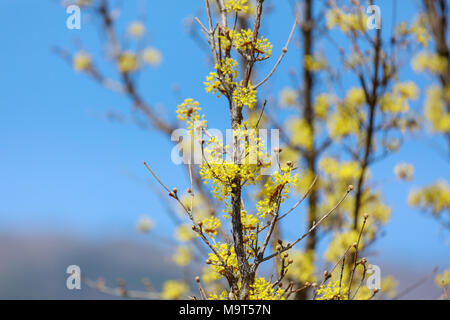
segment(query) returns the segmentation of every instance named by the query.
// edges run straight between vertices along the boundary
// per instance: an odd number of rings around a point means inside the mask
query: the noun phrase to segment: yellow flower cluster
[[[153,220],[150,217],[144,216],[138,220],[137,226],[136,226],[138,231],[141,233],[146,233],[153,229],[154,225],[155,225]]]
[[[231,40],[234,47],[238,52],[246,54],[253,50],[256,55],[256,60],[264,60],[270,57],[272,53],[272,47],[271,43],[267,39],[262,36],[256,40],[256,43],[253,43],[253,32],[251,29],[245,30],[244,29],[239,32],[230,32]]]
[[[162,60],[162,55],[160,51],[154,48],[149,47],[149,48],[144,49],[141,53],[141,55],[143,62],[156,67],[160,65]]]
[[[221,258],[225,262],[228,267],[231,267],[234,273],[237,273],[239,269],[237,262],[237,257],[233,246],[226,243],[217,243],[213,245],[215,249]],[[209,258],[212,262],[211,265],[212,269],[216,272],[216,279],[222,278],[225,270],[221,263],[221,260],[213,253],[209,253]]]
[[[277,171],[269,178],[260,192],[259,195],[262,199],[257,204],[257,208],[258,216],[265,218],[267,214],[274,214],[277,207],[277,201],[279,198],[280,204],[284,202],[289,196],[289,192],[292,187],[295,187],[298,181],[298,175],[296,174],[292,176],[292,168],[281,168],[281,171]]]
[[[450,132],[450,113],[446,107],[446,100],[450,101],[450,88],[445,91],[437,86],[433,85],[428,88],[426,92],[425,109],[425,117],[430,124],[432,132],[439,132],[446,133]]]
[[[231,194],[232,188],[235,187],[233,181],[235,177],[239,177],[241,182],[242,187],[256,184],[261,178],[260,169],[270,166],[270,162],[267,161],[268,157],[262,140],[258,135],[257,130],[250,128],[248,122],[244,121],[233,133],[234,139],[240,142],[238,154],[240,156],[236,163],[231,159],[220,159],[221,152],[224,148],[222,142],[218,141],[213,137],[206,142],[206,146],[204,150],[206,160],[200,166],[200,174],[205,184],[212,183],[212,191],[214,196],[220,201],[222,201]],[[214,159],[212,161],[207,159]]]
[[[187,242],[193,239],[195,235],[195,234],[189,226],[185,224],[182,224],[178,226],[175,232],[175,238],[180,241],[183,242]]]
[[[132,72],[137,70],[139,65],[137,56],[134,52],[130,51],[128,51],[123,53],[119,56],[118,63],[118,69],[121,73],[125,73]]]
[[[166,281],[163,285],[163,289],[161,295],[161,299],[172,300],[180,299],[184,298],[189,291],[189,288],[187,284],[183,282],[179,281],[169,280],[170,281]]]
[[[199,107],[199,103],[188,97],[182,104],[178,105],[176,112],[178,116],[177,116],[179,120],[186,121],[188,130],[192,134],[195,128],[197,134],[201,133],[199,131],[207,127],[207,123],[204,119],[204,115],[200,116],[198,112],[202,109]]]
[[[301,177],[300,177],[296,187],[297,192],[299,192],[304,195],[310,187],[315,177],[312,171],[310,170],[305,170],[301,173]],[[284,150],[283,153],[285,152]]]
[[[181,246],[179,247],[178,247],[176,252],[173,257],[173,260],[177,265],[182,266],[186,266],[190,263],[191,257],[191,253],[190,249],[186,246]]]
[[[354,13],[346,13],[339,8],[335,6],[329,10],[326,14],[326,18],[327,22],[326,25],[329,30],[337,26],[341,29],[342,32],[347,33],[351,31],[353,32],[362,31],[366,31],[366,21],[367,17],[365,15],[363,10],[361,9]]]
[[[428,32],[427,25],[428,23],[427,18],[425,14],[420,14],[414,21],[410,29],[410,32],[416,36],[416,40],[422,45],[425,47],[429,46],[428,45],[428,41],[429,41],[431,37],[429,33]]]
[[[249,300],[284,300],[283,295],[285,291],[278,287],[274,290],[272,283],[268,282],[262,277],[256,278],[253,284],[250,289]]]
[[[255,91],[249,83],[248,87],[244,87],[240,86],[236,88],[233,92],[233,100],[236,105],[240,107],[247,106],[251,109],[253,108],[257,101],[256,96],[256,89]]]
[[[326,119],[327,114],[330,107],[331,96],[329,94],[321,93],[316,96],[314,104],[314,108],[315,114],[318,119],[322,120]]]
[[[435,282],[437,286],[442,288],[445,287],[450,286],[450,269],[448,269],[443,272],[444,273],[438,274],[435,278]]]
[[[339,162],[337,159],[329,157],[323,157],[320,161],[319,168],[328,175],[332,177],[340,179],[344,185],[350,184],[360,175],[361,169],[359,163],[355,161],[347,161]]]
[[[129,36],[137,38],[141,38],[144,34],[146,30],[144,25],[142,22],[138,21],[133,21],[129,26],[127,32]]]
[[[394,172],[396,176],[399,180],[410,181],[412,181],[414,177],[414,168],[411,164],[405,163],[398,163],[394,168]]]
[[[210,294],[208,299],[211,300],[228,300],[229,298],[229,293],[225,290],[221,292],[220,295],[214,294]]]
[[[356,134],[359,132],[360,122],[367,116],[361,107],[365,104],[366,100],[364,92],[362,88],[351,88],[343,101],[337,104],[336,109],[327,120],[327,127],[331,138],[339,140],[342,137],[352,134]]]
[[[230,88],[233,88],[237,86],[236,82],[234,81],[238,76],[237,65],[238,65],[237,61],[230,57],[225,58],[227,59],[220,59],[218,63],[215,66],[216,72],[212,72],[206,77],[206,81],[204,83],[206,92],[215,94],[219,92],[218,98],[227,91],[224,85]]]
[[[261,230],[262,226],[262,222],[255,216],[246,212],[246,210],[241,210],[241,220],[243,232],[244,246],[247,253],[248,257],[252,257],[256,254],[250,245],[254,245],[254,241],[255,241],[257,236],[256,234],[258,226]]]
[[[279,96],[279,102],[280,106],[286,107],[295,105],[297,102],[299,96],[297,91],[289,87],[286,87],[280,91]]]
[[[439,55],[435,53],[427,52],[421,52],[416,55],[412,61],[412,68],[417,72],[427,71],[437,75],[442,74],[446,72],[448,62],[446,58]]]
[[[82,71],[86,70],[90,67],[91,63],[91,59],[90,55],[82,51],[83,52],[78,52],[78,53],[74,55],[72,63],[73,63],[73,66],[76,71]]]
[[[213,236],[217,235],[217,230],[220,229],[221,225],[221,223],[219,219],[216,217],[212,216],[203,220],[202,221],[203,225],[202,226],[202,230],[207,234],[211,236]]]
[[[294,145],[303,147],[307,150],[311,149],[313,145],[313,133],[310,126],[305,119],[301,118],[294,118],[287,121],[287,128],[290,133],[291,137],[291,141]]]
[[[341,288],[339,285],[339,281],[337,280],[335,281],[331,281],[326,284],[321,285],[317,290],[316,292],[317,296],[316,299],[319,300],[347,300],[347,296],[348,288],[341,283]]]
[[[433,215],[438,215],[445,210],[450,210],[450,189],[446,180],[439,180],[421,189],[417,189],[412,191],[409,196],[408,201],[411,206],[423,209],[424,210],[430,210]]]
[[[327,250],[324,255],[325,259],[329,262],[333,262],[338,261],[345,252],[347,248],[358,240],[359,232],[355,230],[350,230],[350,231],[339,233],[335,233],[335,234]],[[362,246],[362,240],[361,238],[360,246]]]
[[[327,67],[327,63],[325,59],[321,57],[317,57],[315,58],[310,55],[305,55],[304,60],[304,66],[307,70],[315,72],[326,68]]]
[[[227,11],[228,12],[232,11],[239,12],[247,13],[249,7],[247,3],[247,0],[226,0],[225,4],[225,8]]]
[[[301,283],[313,282],[317,279],[314,274],[315,270],[314,263],[314,252],[311,250],[305,252],[296,250],[291,251],[290,255],[294,262],[293,263],[289,270],[289,276]]]
[[[397,113],[409,111],[409,100],[415,100],[418,98],[418,94],[419,90],[413,82],[409,81],[408,82],[395,84],[394,88],[392,93],[387,93],[381,97],[380,102],[381,110],[386,112]]]
[[[416,36],[416,41],[422,45],[422,46],[427,47],[429,41],[431,37],[428,32],[427,25],[428,23],[426,15],[422,14],[415,18],[413,23],[409,29],[406,22],[402,22],[397,25],[395,29],[395,36],[399,37],[411,34]]]
[[[233,103],[239,107],[248,106],[251,110],[257,102],[257,93],[250,83],[243,84],[243,81],[237,82],[238,74],[237,69],[238,65],[237,61],[229,56],[229,50],[233,48],[242,55],[248,58],[250,54],[255,60],[260,61],[271,57],[272,46],[266,38],[261,37],[253,41],[253,31],[250,29],[237,32],[233,30],[226,29],[221,31],[217,38],[216,48],[220,51],[228,52],[226,59],[219,58],[215,66],[215,72],[210,72],[204,83],[205,89],[208,93],[217,94],[218,98],[225,94],[233,99]],[[230,8],[242,8],[243,1],[229,1]],[[223,54],[219,51],[218,56]]]
[[[215,93],[219,92],[221,93],[217,96],[220,97],[224,92],[225,94],[225,91],[222,87],[221,80],[220,82],[218,74],[214,72],[210,72],[210,74],[206,77],[206,81],[204,83],[206,92],[215,94]]]
[[[213,283],[217,278],[216,272],[209,266],[208,265],[202,268],[202,275],[201,277],[202,281],[206,284]]]

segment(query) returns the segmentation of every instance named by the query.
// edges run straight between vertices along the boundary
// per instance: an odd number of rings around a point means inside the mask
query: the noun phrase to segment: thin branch
[[[289,44],[291,40],[293,33],[297,24],[297,18],[296,18],[293,26],[290,33],[287,41],[285,45],[282,50],[282,52],[280,56],[272,69],[266,77],[260,82],[256,85],[255,84],[254,89],[256,89],[267,81],[273,74],[276,70],[278,66],[281,62],[285,54],[287,53]]]
[[[420,280],[404,290],[394,297],[393,300],[397,300],[414,290],[433,277],[433,276],[437,271],[437,267],[434,267],[432,270],[428,275],[421,279]]]
[[[326,214],[303,235],[292,243],[287,245],[286,247],[264,258],[263,258],[257,262],[259,264],[272,258],[283,252],[284,252],[290,249],[294,246],[299,242],[305,238],[312,232],[329,216],[334,212],[347,197],[349,193],[353,190],[353,186],[351,185],[350,185],[347,190],[345,194],[339,202]]]

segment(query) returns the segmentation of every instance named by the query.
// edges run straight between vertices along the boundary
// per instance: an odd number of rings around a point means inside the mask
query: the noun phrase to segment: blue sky
[[[64,9],[54,1],[4,0],[0,4],[1,38],[0,67],[2,74],[0,81],[0,231],[17,232],[61,232],[94,240],[123,237],[139,240],[135,232],[136,220],[143,215],[149,215],[156,221],[158,234],[172,233],[173,227],[158,199],[148,187],[149,176],[142,164],[144,160],[149,161],[168,185],[181,187],[186,184],[182,169],[169,162],[171,146],[165,137],[132,124],[109,121],[102,117],[104,113],[111,110],[129,115],[130,105],[128,100],[99,86],[82,75],[74,72],[67,63],[51,52],[51,48],[56,45],[75,50],[74,39],[81,38],[84,47],[97,56],[100,51],[98,26],[94,23],[83,22],[81,30],[68,30],[65,25],[67,15]],[[419,186],[432,182],[438,177],[450,178],[449,162],[438,155],[429,142],[439,143],[439,140],[419,136],[408,141],[399,153],[376,165],[373,169],[374,176],[387,182],[383,188],[386,201],[392,208],[392,219],[385,229],[385,235],[374,248],[386,258],[399,259],[418,265],[450,267],[450,237],[433,219],[407,206],[407,193],[413,185]],[[162,104],[173,114],[179,99],[173,94],[172,87],[176,82],[181,88],[180,96],[193,97],[201,102],[212,126],[221,127],[221,122],[227,115],[227,108],[221,108],[217,99],[206,94],[201,83],[209,71],[204,53],[185,32],[183,21],[201,8],[203,1],[178,1],[175,7],[172,1],[155,1],[147,1],[148,17],[146,24],[151,45],[160,49],[164,56],[162,65],[156,69],[149,69],[140,76],[140,87],[146,98],[154,105]],[[277,1],[277,6],[268,18],[263,30],[273,42],[275,56],[280,52],[292,25],[292,16],[287,1]],[[288,83],[287,69],[291,66],[298,66],[299,51],[291,49],[267,89],[280,90]],[[407,161],[415,165],[416,175],[412,185],[393,180],[393,166],[400,161]],[[411,20],[417,7],[417,3],[399,1],[399,20]],[[126,9],[121,16],[119,24],[121,28],[135,16],[135,1],[127,1]],[[416,81],[422,90],[430,80],[406,70],[403,75]],[[390,20],[390,1],[381,1],[382,17]],[[292,220],[305,221],[302,212]],[[101,65],[108,72],[110,67]]]

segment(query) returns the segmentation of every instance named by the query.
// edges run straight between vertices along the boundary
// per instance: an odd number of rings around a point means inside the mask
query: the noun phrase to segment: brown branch
[[[351,185],[350,185],[347,190],[345,194],[337,204],[326,214],[316,223],[304,234],[299,238],[292,243],[287,245],[286,247],[264,258],[260,259],[258,259],[257,263],[258,265],[263,262],[273,258],[274,257],[281,253],[286,251],[290,249],[294,246],[299,242],[305,238],[312,232],[329,216],[334,212],[347,197],[349,193],[353,190],[353,186]]]

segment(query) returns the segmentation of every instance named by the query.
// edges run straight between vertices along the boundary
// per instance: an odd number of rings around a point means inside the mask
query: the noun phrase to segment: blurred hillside
[[[74,264],[79,265],[84,275],[92,279],[97,279],[101,277],[106,280],[108,286],[115,286],[118,279],[125,279],[128,289],[134,289],[145,290],[141,280],[147,277],[158,290],[166,279],[184,279],[180,269],[176,268],[171,261],[171,256],[160,247],[136,243],[128,240],[105,241],[96,243],[84,241],[60,234],[31,234],[23,235],[2,233],[0,237],[0,251],[2,255],[0,262],[0,299],[114,299],[116,298],[98,292],[82,283],[82,290],[67,290],[65,285],[67,276],[65,272],[68,265]],[[404,262],[392,259],[388,261],[375,261],[382,267],[382,273],[395,275],[399,282],[399,292],[425,277],[431,271],[417,266],[408,265]],[[429,280],[403,298],[408,299],[437,299],[441,293],[435,286],[433,280]]]
[[[73,264],[80,266],[83,275],[95,280],[101,277],[106,281],[108,286],[116,286],[117,279],[126,279],[127,287],[134,289],[145,290],[141,280],[148,277],[155,288],[161,288],[162,282],[170,278],[183,278],[180,273],[169,260],[170,256],[164,254],[161,250],[154,247],[120,240],[96,244],[85,242],[59,234],[37,234],[33,235],[1,234],[0,239],[0,251],[2,255],[0,262],[0,299],[108,299],[112,298],[82,284],[82,290],[66,290],[66,267]]]

